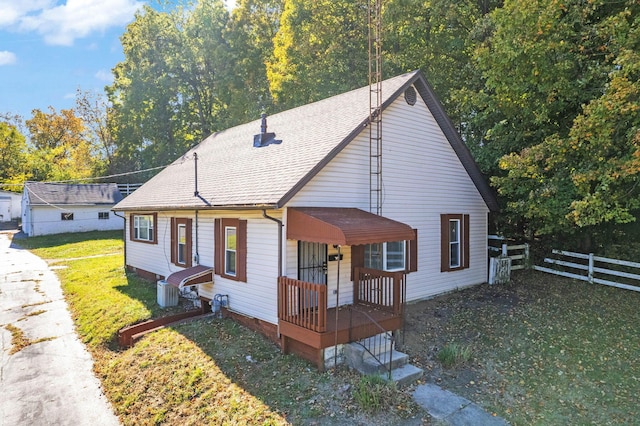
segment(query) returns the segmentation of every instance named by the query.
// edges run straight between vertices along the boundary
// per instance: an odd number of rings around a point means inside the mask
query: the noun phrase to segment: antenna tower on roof
[[[369,119],[370,161],[370,212],[378,215],[382,215],[382,97],[382,57],[381,53],[382,35],[382,0],[368,0],[367,6],[368,16],[368,53],[369,99],[370,106]]]

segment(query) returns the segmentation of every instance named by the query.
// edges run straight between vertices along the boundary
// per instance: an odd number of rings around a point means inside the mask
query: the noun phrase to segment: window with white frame
[[[108,220],[109,218],[109,212],[98,212],[98,219],[101,220]]]
[[[460,232],[461,226],[460,219],[450,219],[449,222],[449,268],[460,268],[461,250]]]
[[[405,241],[392,242],[378,243],[365,245],[364,252],[365,258],[364,267],[392,272],[405,270],[405,256],[406,250],[405,245]]]
[[[444,272],[462,270],[470,267],[470,216],[467,214],[441,214],[441,271]]]
[[[132,220],[132,239],[137,241],[150,242],[155,242],[155,232],[154,215],[150,214],[146,214],[144,215],[133,215]]]
[[[186,224],[178,224],[177,229],[177,262],[180,264],[186,264],[186,247],[187,239]]]
[[[237,233],[236,227],[226,226],[224,235],[225,239],[225,262],[224,266],[226,275],[235,276],[236,274]]]

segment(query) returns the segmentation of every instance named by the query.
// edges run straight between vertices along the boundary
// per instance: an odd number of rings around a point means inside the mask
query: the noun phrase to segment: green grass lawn
[[[446,369],[432,362],[433,354],[423,354],[423,366],[436,366],[432,376],[441,385],[472,400],[516,425],[546,424],[639,424],[640,360],[640,293],[576,281],[534,271],[522,271],[514,275],[510,285],[480,286],[435,299],[413,314],[422,318],[422,329],[413,331],[415,347],[437,346],[441,348],[454,343],[472,350],[472,362]]]
[[[121,232],[39,237],[15,241],[66,268],[57,271],[80,334],[94,356],[96,373],[123,424],[289,424],[418,424],[425,415],[411,402],[410,389],[393,392],[380,404],[384,409],[372,414],[363,409],[361,391],[367,382],[349,371],[318,373],[311,365],[294,356],[283,356],[276,346],[259,335],[229,320],[206,318],[151,333],[130,349],[119,349],[115,343],[119,328],[171,312],[156,305],[156,284],[124,272]],[[547,424],[638,424],[640,384],[640,293],[579,282],[528,270],[514,275],[510,285],[482,285],[408,306],[404,348],[414,362],[424,367],[427,381],[434,382],[477,403],[516,425]],[[445,368],[437,358],[441,348],[456,349],[452,355],[467,351],[461,361]],[[91,257],[115,251],[116,255]]]
[[[317,422],[335,424],[403,424],[410,417],[424,415],[412,401],[408,392],[395,391],[385,398],[391,405],[377,413],[362,413],[351,392],[362,378],[348,371],[321,373],[301,358],[282,355],[278,348],[260,335],[231,321],[208,318],[190,322],[147,335],[132,348],[124,349],[117,348],[117,331],[122,327],[173,312],[159,307],[156,302],[156,284],[124,272],[121,232],[58,235],[16,240],[17,244],[46,259],[56,259],[56,265],[66,267],[57,270],[79,334],[92,353],[96,374],[121,421],[127,425],[168,424],[192,425],[211,424],[301,424]]]

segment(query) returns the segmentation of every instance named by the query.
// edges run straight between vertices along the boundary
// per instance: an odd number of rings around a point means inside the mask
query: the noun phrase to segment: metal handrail
[[[372,317],[365,311],[358,310],[355,306],[351,305],[349,308],[350,312],[350,330],[354,329],[352,328],[353,313],[354,311],[365,316],[368,320],[368,324],[374,328],[377,328],[378,333],[373,334],[373,336],[363,340],[371,341],[371,339],[374,339],[374,344],[370,346],[381,348],[381,341],[386,338],[391,342],[391,351],[389,351],[389,359],[387,364],[381,360],[382,351],[377,351],[361,341],[354,342],[361,346],[387,371],[388,379],[391,380],[393,357],[393,351],[395,340],[394,335],[385,329]]]

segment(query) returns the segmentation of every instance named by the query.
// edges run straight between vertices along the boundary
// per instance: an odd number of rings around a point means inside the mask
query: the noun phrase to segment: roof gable
[[[255,137],[265,123],[259,120],[214,133],[169,166],[116,206],[116,210],[151,210],[213,208],[278,208],[283,206],[369,124],[369,85],[349,92],[273,115],[267,117],[267,125],[277,143],[254,146]],[[384,96],[383,110],[413,84],[427,104],[490,209],[497,209],[497,203],[491,190],[421,72],[415,71],[383,81],[382,92]],[[194,154],[197,154],[197,192],[196,187],[196,163]]]
[[[25,192],[31,205],[113,205],[121,201],[123,197],[115,183],[89,184],[64,184],[58,183],[26,182],[24,188]]]

